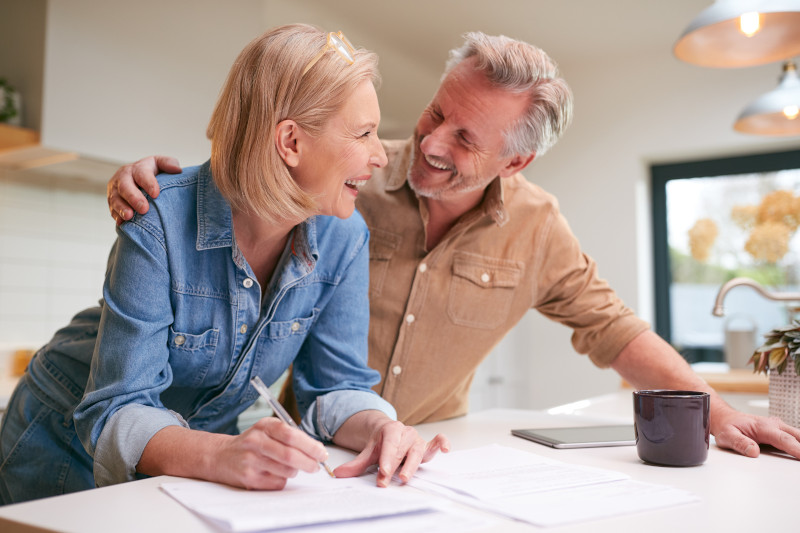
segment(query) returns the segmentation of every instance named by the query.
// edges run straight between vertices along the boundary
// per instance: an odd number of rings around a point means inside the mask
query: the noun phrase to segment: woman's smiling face
[[[376,134],[380,120],[380,112],[377,95],[371,81],[365,80],[354,90],[340,111],[330,119],[319,136],[312,137],[304,133],[301,137],[306,149],[302,150],[299,163],[289,171],[302,190],[314,196],[319,208],[319,214],[347,218],[353,213],[358,190],[371,176],[373,168],[384,167],[387,162],[386,154]]]

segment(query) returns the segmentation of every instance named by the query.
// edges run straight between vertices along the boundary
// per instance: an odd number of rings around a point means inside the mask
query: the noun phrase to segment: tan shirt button
[[[392,368],[392,373],[396,376],[402,373],[402,367],[398,365],[397,365]]]
[[[251,278],[247,278],[243,280],[243,286],[246,288],[250,288],[252,287],[254,282],[253,281]]]
[[[408,314],[405,319],[407,323],[411,324],[412,323],[415,321],[415,316],[412,314]]]
[[[489,282],[490,280],[491,279],[489,274],[485,272],[481,275],[481,281],[483,281],[485,283]]]
[[[419,272],[423,273],[426,272],[427,268],[427,266],[425,263],[423,263],[418,266]]]
[[[242,324],[240,328],[240,333],[244,334],[245,333],[246,333],[248,328],[246,324]]]

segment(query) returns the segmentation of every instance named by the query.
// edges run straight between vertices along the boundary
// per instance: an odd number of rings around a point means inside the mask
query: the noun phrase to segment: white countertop
[[[544,411],[493,409],[446,421],[417,426],[424,439],[443,431],[450,439],[453,449],[465,449],[494,443],[526,450],[566,462],[623,472],[642,482],[662,484],[690,491],[700,496],[702,502],[554,528],[557,533],[646,531],[650,533],[674,533],[678,531],[787,531],[787,514],[796,499],[794,492],[800,473],[800,462],[777,453],[763,453],[759,459],[749,459],[719,448],[712,444],[707,462],[698,467],[678,468],[650,466],[641,462],[632,446],[557,450],[511,436],[509,430],[516,428],[632,421],[632,401],[630,391],[623,391]],[[217,531],[160,491],[159,484],[172,478],[160,477],[0,508],[0,529],[6,533],[41,531],[88,533],[113,531],[119,533],[147,531],[153,533],[181,531],[212,532]],[[523,523],[503,519],[499,524],[479,531],[532,531],[540,529]],[[347,451],[331,448],[331,465],[337,465],[353,456]],[[755,398],[736,398],[746,405]]]

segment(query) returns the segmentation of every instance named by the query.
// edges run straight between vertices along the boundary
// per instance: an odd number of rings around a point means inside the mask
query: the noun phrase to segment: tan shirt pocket
[[[524,266],[520,262],[488,257],[462,252],[455,252],[452,266],[452,278],[449,295],[447,312],[449,317],[455,324],[472,327],[487,329],[495,328],[503,324],[506,320],[513,301],[514,292],[519,284]]]

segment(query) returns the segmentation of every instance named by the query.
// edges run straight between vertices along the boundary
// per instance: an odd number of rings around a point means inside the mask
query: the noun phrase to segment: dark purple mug
[[[693,391],[665,390],[642,390],[633,392],[635,437],[638,455],[645,462],[658,465],[677,466],[692,466],[701,464],[706,460],[709,446],[709,416],[710,398],[708,393]]]

